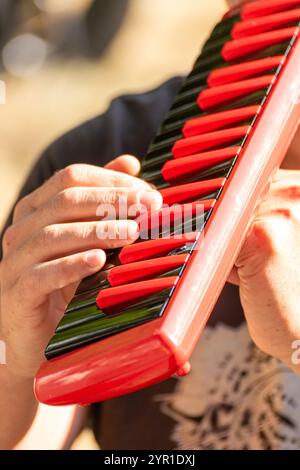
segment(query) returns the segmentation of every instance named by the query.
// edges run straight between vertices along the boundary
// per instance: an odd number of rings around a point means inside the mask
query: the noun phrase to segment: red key
[[[192,232],[192,233],[180,235],[175,237],[163,238],[136,243],[122,248],[119,255],[119,259],[122,264],[126,264],[135,262],[143,260],[151,259],[165,255],[172,251],[185,245],[196,241],[199,235],[200,234],[196,232]]]
[[[96,300],[96,302],[100,310],[107,309],[121,305],[134,302],[174,286],[178,280],[178,276],[174,276],[170,277],[162,278],[152,280],[137,282],[138,283],[127,284],[123,286],[114,287],[101,290]]]
[[[191,156],[178,159],[170,160],[165,163],[161,171],[163,177],[166,181],[173,182],[190,174],[207,168],[218,164],[231,158],[235,157],[239,154],[243,147],[229,147],[219,150],[197,154]]]
[[[300,20],[300,9],[298,8],[293,10],[263,17],[255,18],[239,22],[235,24],[231,33],[232,37],[235,39],[252,35],[255,35],[285,26],[289,24]]]
[[[197,102],[199,106],[203,111],[208,110],[217,106],[221,106],[225,103],[230,102],[259,90],[269,87],[276,79],[276,75],[268,75],[260,77],[241,81],[221,86],[206,89],[201,92],[198,98]]]
[[[147,232],[152,229],[152,234],[155,229],[169,225],[178,224],[178,229],[186,219],[192,216],[199,215],[208,211],[213,208],[216,202],[216,199],[204,199],[200,201],[183,204],[178,204],[174,206],[164,208],[159,211],[152,213],[146,213],[137,218],[136,220],[139,224],[139,228],[141,233]]]
[[[190,200],[203,197],[204,195],[215,192],[219,188],[223,187],[226,181],[226,178],[218,178],[209,180],[197,182],[174,186],[164,189],[160,190],[161,196],[162,194],[164,204],[168,204],[169,205],[181,203]]]
[[[264,59],[256,60],[226,67],[212,71],[209,76],[207,82],[210,87],[214,87],[223,85],[228,84],[250,78],[256,75],[259,75],[266,72],[271,69],[277,67],[285,62],[286,58],[285,56],[275,56],[273,57],[268,57]]]
[[[253,106],[250,106],[217,113],[209,114],[206,116],[201,117],[192,119],[186,122],[184,126],[182,131],[185,137],[187,138],[225,128],[237,123],[245,121],[245,120],[253,117],[258,114],[261,108],[258,104]]]
[[[290,27],[292,28],[287,28],[251,36],[246,38],[236,39],[227,42],[224,46],[222,50],[222,55],[224,60],[228,62],[237,60],[263,49],[273,45],[279,43],[286,41],[299,33],[299,27]]]
[[[221,146],[224,144],[229,144],[238,140],[246,136],[250,131],[252,127],[250,126],[241,126],[233,128],[214,132],[179,140],[173,145],[172,153],[175,159],[188,156]]]
[[[186,253],[181,255],[169,256],[143,261],[117,266],[111,269],[108,275],[108,281],[112,287],[123,285],[132,282],[140,280],[144,278],[157,276],[182,266],[187,262],[188,256]]]
[[[266,1],[257,1],[244,5],[241,12],[241,17],[244,19],[254,18],[263,16],[272,15],[272,14],[280,11],[284,11],[300,5],[300,0],[270,0]]]

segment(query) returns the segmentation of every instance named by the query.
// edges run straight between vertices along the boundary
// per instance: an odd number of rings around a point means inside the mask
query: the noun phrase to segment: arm
[[[23,377],[17,374],[13,374],[8,368],[2,365],[0,369],[0,412],[1,416],[0,433],[0,449],[4,450],[12,448],[19,442],[30,427],[34,419],[37,409],[37,403],[33,394],[33,383],[32,379]]]
[[[7,364],[0,367],[0,448],[4,449],[13,448],[28,430],[35,416],[37,404],[33,394],[33,379],[43,359],[43,351],[66,307],[73,295],[81,279],[98,271],[105,263],[105,250],[114,247],[121,247],[133,242],[138,236],[138,225],[132,220],[123,220],[99,221],[96,216],[97,208],[104,203],[110,203],[118,210],[120,197],[126,198],[128,207],[135,203],[140,209],[159,208],[162,202],[161,196],[146,184],[133,176],[139,172],[139,162],[133,157],[124,156],[117,159],[108,165],[105,169],[88,165],[72,165],[57,173],[41,187],[21,200],[16,206],[12,226],[6,231],[3,241],[3,259],[1,263],[0,281],[1,289],[1,324],[0,337],[5,341],[7,350]],[[113,238],[100,237],[109,231],[114,234]]]

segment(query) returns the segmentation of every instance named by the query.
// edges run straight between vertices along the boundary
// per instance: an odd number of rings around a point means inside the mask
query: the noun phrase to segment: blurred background
[[[133,0],[0,0],[0,78],[6,84],[6,104],[0,104],[0,226],[4,221],[10,207],[33,161],[48,143],[60,134],[84,120],[102,112],[109,104],[110,100],[118,94],[147,90],[173,75],[187,73],[203,41],[225,8],[222,0]]]

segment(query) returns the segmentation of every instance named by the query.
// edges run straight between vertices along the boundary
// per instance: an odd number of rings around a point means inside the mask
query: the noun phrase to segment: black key
[[[112,335],[157,318],[161,315],[165,302],[167,301],[172,289],[168,289],[158,295],[150,297],[145,301],[141,302],[137,305],[133,306],[129,309],[121,311],[116,314],[105,315],[105,319],[102,315],[99,319],[56,333],[46,348],[45,355],[49,359],[73,350]]]
[[[76,296],[75,297],[80,294],[85,294],[88,292],[105,286],[107,282],[106,277],[106,273],[107,269],[109,269],[111,265],[115,264],[114,263],[110,263],[104,267],[104,269],[95,274],[84,279],[80,284],[76,292]]]
[[[190,233],[196,231],[202,232],[210,214],[210,211],[205,212],[207,213],[194,217],[188,220],[184,221],[184,224],[173,224],[173,226],[166,229],[162,228],[160,232],[160,237],[164,237],[168,236],[179,235],[185,233]]]
[[[206,57],[200,56],[199,58],[196,62],[194,67],[194,71],[198,73],[210,72],[213,68],[219,67],[226,63],[223,58],[220,51],[210,56]]]
[[[198,181],[203,181],[208,179],[212,179],[222,177],[227,177],[227,174],[232,165],[235,163],[236,159],[230,159],[201,171],[201,173],[197,173],[193,172],[189,175],[187,175],[181,179],[178,180],[178,184],[188,183]],[[170,186],[170,184],[162,178],[161,171],[162,165],[156,169],[151,171],[146,171],[142,170],[141,177],[148,182],[154,184],[158,189],[162,189]]]
[[[229,35],[225,35],[220,38],[211,38],[207,41],[203,47],[201,55],[202,59],[203,58],[220,53],[223,47],[228,41],[232,40],[232,37]]]
[[[173,146],[175,142],[183,137],[184,136],[180,133],[172,138],[168,138],[162,141],[157,143],[153,142],[151,145],[147,154],[147,158],[153,159],[152,158],[158,157],[163,154],[171,151]]]
[[[173,156],[171,152],[170,152],[163,154],[155,158],[151,158],[147,155],[144,160],[143,165],[143,171],[144,169],[157,168],[157,165],[161,165],[161,167],[164,163],[165,162],[171,159],[173,159]]]
[[[243,57],[239,60],[235,61],[233,61],[229,64],[242,63],[251,60],[257,60],[275,56],[280,55],[284,55],[290,43],[290,40],[289,40],[282,43],[276,44],[264,49],[262,49],[257,52],[248,55]]]
[[[96,304],[96,300],[99,290],[98,290],[94,297],[93,304],[89,307],[82,308],[73,312],[69,313],[63,317],[56,329],[56,333],[59,333],[68,329],[91,322],[95,320],[99,320],[100,318],[104,318],[107,316],[102,312],[100,311]]]
[[[69,315],[75,311],[85,308],[88,308],[94,304],[94,301],[95,297],[99,291],[100,290],[104,288],[108,288],[109,286],[108,282],[107,282],[104,287],[103,285],[93,290],[80,294],[79,295],[74,297],[71,303],[68,307],[65,313],[65,314]]]
[[[176,109],[170,111],[167,115],[165,120],[165,124],[171,124],[183,119],[187,119],[192,118],[199,117],[204,114],[203,113],[200,109],[197,103],[191,103],[193,104],[188,104],[180,107]]]
[[[210,37],[213,38],[221,37],[230,33],[233,27],[236,22],[240,21],[240,15],[235,15],[233,16],[225,19],[218,23],[213,30]]]
[[[196,101],[201,91],[207,87],[195,85],[195,87],[190,89],[190,90],[182,92],[183,93],[178,94],[177,98],[175,99],[173,104],[172,109],[174,109],[181,105],[191,103],[192,101]]]
[[[221,106],[218,108],[214,108],[213,112],[219,112],[247,106],[254,105],[258,105],[262,103],[265,99],[267,95],[267,89],[263,89],[256,92],[250,94],[245,97],[242,98],[235,101],[233,101],[228,104]]]
[[[197,86],[199,85],[204,86],[207,84],[207,79],[209,75],[210,74],[206,72],[204,73],[199,73],[195,72],[189,76],[185,81],[183,86],[181,90],[182,92],[186,92],[193,89]]]
[[[177,135],[181,135],[182,128],[184,123],[184,121],[181,123],[175,123],[175,125],[161,127],[157,135],[153,141],[153,143],[158,143],[163,141],[169,138],[176,137]]]

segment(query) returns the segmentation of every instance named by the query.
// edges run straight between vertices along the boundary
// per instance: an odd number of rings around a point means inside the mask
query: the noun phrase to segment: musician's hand
[[[244,3],[249,3],[255,0],[226,0],[226,2],[229,8],[233,8],[237,6],[239,6]]]
[[[1,264],[1,327],[0,338],[5,340],[7,347],[7,367],[15,374],[25,377],[33,377],[43,359],[43,351],[65,309],[81,279],[98,271],[105,264],[105,249],[119,247],[132,243],[138,236],[138,226],[134,220],[121,220],[101,221],[96,215],[97,210],[103,203],[117,206],[120,196],[126,196],[129,205],[159,208],[162,202],[160,194],[150,188],[148,184],[135,177],[139,170],[139,162],[133,157],[123,156],[110,163],[106,169],[85,165],[73,165],[57,173],[41,187],[18,203],[15,209],[13,224],[5,233],[3,245],[4,257]],[[116,234],[115,239],[101,239],[100,235],[109,230]]]
[[[251,336],[258,347],[269,355],[279,358],[300,374],[300,368],[295,366],[291,363],[293,341],[300,338],[300,170],[279,170],[275,180],[271,186],[269,193],[259,206],[251,229],[236,262],[234,270],[231,275],[229,280],[239,284],[241,300]]]

